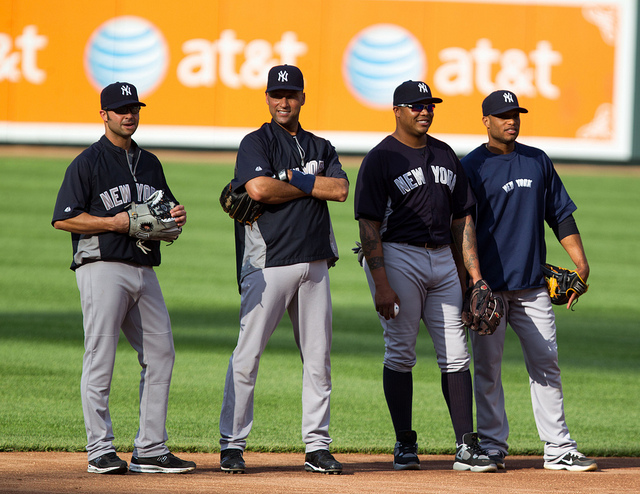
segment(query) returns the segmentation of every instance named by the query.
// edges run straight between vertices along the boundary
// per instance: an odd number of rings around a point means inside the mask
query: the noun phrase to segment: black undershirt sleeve
[[[568,236],[574,234],[579,234],[579,231],[573,215],[571,215],[559,223],[556,227],[552,227],[553,232],[559,241]]]

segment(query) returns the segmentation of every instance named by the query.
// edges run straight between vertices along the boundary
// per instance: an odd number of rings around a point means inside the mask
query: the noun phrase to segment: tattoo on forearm
[[[384,267],[384,258],[382,257],[374,257],[372,258],[368,258],[367,261],[369,268],[372,271],[379,268]]]
[[[379,233],[375,227],[368,221],[364,220],[360,220],[359,224],[360,236],[362,246],[364,254],[368,257],[371,253],[373,251],[378,248],[380,240]]]
[[[378,246],[378,240],[376,239],[365,238],[361,237],[361,241],[364,254],[368,257]]]
[[[470,223],[466,223],[463,232],[462,246],[464,262],[466,268],[468,272],[471,272],[479,269],[479,263],[477,255],[477,247],[475,233],[474,229],[469,227]]]
[[[378,227],[368,220],[360,220],[359,222],[360,238],[363,251],[369,267],[372,270],[382,267],[384,267],[384,257],[382,256],[371,257],[371,254],[378,249],[381,243]]]
[[[474,226],[469,216],[463,221],[457,221],[453,223],[451,227],[455,243],[462,256],[465,267],[469,273],[479,269],[479,262],[477,254],[477,247]]]

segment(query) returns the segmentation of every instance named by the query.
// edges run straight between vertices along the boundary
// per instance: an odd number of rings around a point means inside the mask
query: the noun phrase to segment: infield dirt
[[[599,471],[582,473],[543,470],[541,457],[525,456],[507,457],[507,471],[485,474],[452,471],[452,456],[421,456],[422,471],[393,471],[390,455],[336,454],[336,458],[344,464],[343,475],[323,475],[303,471],[303,454],[245,453],[248,473],[234,475],[221,472],[219,468],[219,455],[212,453],[177,453],[180,458],[197,462],[197,469],[191,473],[179,475],[129,473],[115,476],[91,474],[86,472],[87,462],[85,453],[29,452],[0,452],[0,493],[113,493],[253,493],[257,494],[306,493],[372,494],[377,493],[458,493],[465,492],[498,494],[503,493],[520,494],[553,493],[592,494],[612,493],[619,494],[640,492],[640,458],[598,458]],[[130,454],[119,454],[124,459],[129,460]]]

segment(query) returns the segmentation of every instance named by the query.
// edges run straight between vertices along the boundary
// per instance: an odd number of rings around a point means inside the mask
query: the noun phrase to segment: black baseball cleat
[[[195,462],[182,460],[171,453],[168,453],[163,455],[150,457],[139,457],[133,456],[130,465],[130,471],[140,473],[186,473],[195,470],[196,466]]]
[[[551,470],[565,470],[578,472],[593,471],[597,470],[597,464],[595,460],[588,458],[577,450],[572,452],[569,452],[553,460],[544,462],[544,468]]]
[[[483,472],[496,472],[498,468],[496,464],[490,460],[485,451],[480,448],[477,433],[467,433],[462,436],[463,443],[457,446],[453,469],[460,471]]]
[[[418,448],[417,439],[417,435],[415,431],[411,430],[412,431],[401,431],[396,435],[397,441],[394,448],[394,457],[393,466],[395,470],[420,470],[420,461],[417,454]]]
[[[128,469],[126,461],[120,459],[115,452],[111,452],[93,459],[89,461],[87,471],[88,473],[109,474],[125,474]]]
[[[342,464],[335,459],[328,450],[318,450],[311,452],[305,454],[305,471],[329,474],[341,474],[343,469]]]
[[[241,474],[245,474],[245,463],[243,457],[243,450],[230,448],[221,451],[220,456],[220,467],[223,472],[235,474],[237,473]]]

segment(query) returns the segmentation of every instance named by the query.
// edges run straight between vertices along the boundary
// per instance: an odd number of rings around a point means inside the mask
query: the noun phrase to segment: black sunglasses
[[[128,113],[135,114],[139,114],[141,107],[142,106],[137,105],[133,105],[131,106],[125,106],[117,108],[112,109],[109,111],[112,111],[117,114],[121,115],[130,114]]]
[[[433,112],[435,108],[435,104],[399,104],[395,106],[402,107],[406,107],[415,112],[421,113],[425,108],[429,113]]]

